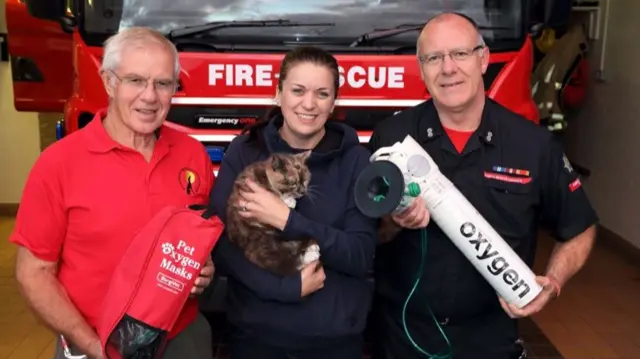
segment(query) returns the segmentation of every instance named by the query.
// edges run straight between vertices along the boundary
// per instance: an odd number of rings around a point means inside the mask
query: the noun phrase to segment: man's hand
[[[392,218],[396,224],[404,228],[413,229],[421,228],[425,228],[428,224],[430,220],[430,215],[426,208],[424,201],[421,197],[417,197],[413,202],[411,206],[401,213],[397,215],[393,215]]]
[[[194,286],[191,291],[191,295],[198,295],[202,293],[206,287],[210,284],[212,279],[215,272],[215,267],[210,257],[206,263],[199,276],[196,280]]]
[[[103,359],[102,348],[102,344],[101,346],[100,340],[96,340],[90,345],[89,350],[87,356],[90,359]]]
[[[27,248],[20,246],[17,253],[15,274],[19,290],[35,313],[53,332],[64,335],[65,339],[73,343],[81,353],[85,353],[91,359],[102,359],[101,346],[97,333],[86,321],[69,298],[65,289],[57,278],[57,262],[44,261],[36,257]]]
[[[302,269],[301,274],[301,297],[303,298],[317,291],[323,287],[326,276],[322,266],[319,261],[315,261],[310,263]]]
[[[536,280],[543,288],[539,295],[531,302],[523,308],[519,308],[512,304],[507,303],[502,297],[499,297],[500,304],[505,312],[512,318],[522,318],[530,316],[539,312],[546,306],[550,299],[554,298],[557,293],[555,293],[555,288],[549,278],[544,276],[537,276]]]

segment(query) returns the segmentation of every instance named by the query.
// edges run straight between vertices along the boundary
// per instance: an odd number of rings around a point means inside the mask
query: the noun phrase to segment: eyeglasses
[[[153,87],[158,94],[165,95],[173,95],[177,87],[177,81],[171,80],[154,80],[152,81],[143,77],[134,75],[130,75],[121,77],[114,72],[110,71],[123,85],[135,92],[140,93],[146,90],[150,82],[153,82]]]
[[[442,53],[434,53],[423,55],[419,55],[418,58],[421,63],[430,66],[437,66],[442,64],[445,56],[449,56],[453,61],[458,62],[462,62],[470,58],[471,55],[478,50],[482,49],[486,46],[482,45],[475,46],[477,47],[466,49],[457,49],[446,54]]]

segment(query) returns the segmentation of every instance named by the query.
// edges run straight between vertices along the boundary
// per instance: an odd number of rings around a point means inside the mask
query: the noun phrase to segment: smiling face
[[[301,139],[297,142],[312,141],[316,138],[321,138],[324,133],[324,126],[334,108],[336,93],[334,75],[331,69],[326,66],[318,65],[312,62],[299,62],[290,67],[282,84],[282,88],[278,92],[277,97],[284,119],[284,124],[281,131],[283,137]]]
[[[484,96],[483,75],[487,68],[489,59],[489,53],[487,49],[479,46],[479,35],[475,28],[467,20],[455,15],[445,15],[440,18],[432,20],[424,29],[418,42],[418,56],[421,57],[420,66],[422,77],[431,96],[442,107],[452,111],[460,111]]]
[[[171,104],[171,98],[174,92],[175,75],[174,60],[172,53],[161,45],[153,42],[149,42],[142,45],[125,46],[120,54],[120,62],[115,70],[105,72],[103,76],[105,87],[110,98],[114,109],[124,125],[136,134],[147,135],[152,133],[160,127],[166,116]]]

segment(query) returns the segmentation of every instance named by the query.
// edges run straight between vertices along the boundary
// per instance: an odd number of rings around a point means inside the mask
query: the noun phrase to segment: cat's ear
[[[294,156],[298,159],[303,162],[307,160],[311,154],[312,151],[311,150],[307,150],[307,151],[302,152],[295,155]]]
[[[279,156],[274,156],[272,160],[272,170],[275,172],[280,172],[284,170],[285,169],[285,165],[281,157]]]

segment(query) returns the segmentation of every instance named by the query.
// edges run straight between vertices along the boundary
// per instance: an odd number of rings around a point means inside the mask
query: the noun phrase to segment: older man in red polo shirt
[[[113,272],[131,239],[162,207],[206,204],[214,179],[211,163],[201,143],[184,134],[163,126],[176,86],[180,67],[176,48],[159,33],[143,28],[129,28],[110,38],[105,45],[101,74],[109,100],[109,107],[99,112],[86,127],[53,144],[42,153],[31,171],[24,190],[11,241],[19,246],[16,267],[16,277],[23,295],[39,317],[70,344],[72,354],[102,359],[101,346],[95,329],[100,307]],[[172,332],[163,358],[212,359],[210,327],[198,310],[196,298],[191,296]],[[199,294],[209,283],[214,271],[213,264],[208,261],[196,283],[194,294]],[[65,358],[64,345],[59,345],[55,358]]]

